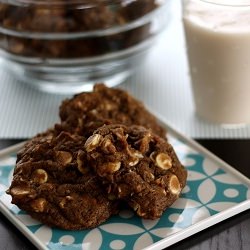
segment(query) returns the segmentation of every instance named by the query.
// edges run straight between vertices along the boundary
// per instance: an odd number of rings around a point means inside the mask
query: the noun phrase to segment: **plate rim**
[[[28,227],[12,214],[10,210],[6,207],[4,203],[0,200],[0,210],[7,219],[31,242],[39,249],[44,250],[48,250],[47,246],[42,243],[39,239],[37,236],[36,238],[33,232],[28,229]]]
[[[236,205],[216,214],[209,217],[184,229],[172,234],[166,238],[164,238],[143,249],[144,250],[157,250],[168,247],[185,239],[212,226],[234,216],[250,209],[250,199],[248,199]]]

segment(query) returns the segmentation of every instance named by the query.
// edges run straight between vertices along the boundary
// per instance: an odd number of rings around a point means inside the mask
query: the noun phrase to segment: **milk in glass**
[[[250,1],[235,0],[221,0],[213,1],[191,0],[183,0],[183,19],[187,48],[190,72],[191,76],[194,100],[197,114],[209,121],[224,124],[229,124],[250,123]]]

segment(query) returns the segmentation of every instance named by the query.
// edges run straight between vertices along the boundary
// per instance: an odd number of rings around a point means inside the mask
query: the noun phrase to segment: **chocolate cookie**
[[[187,176],[187,172],[179,161],[171,145],[159,137],[143,127],[139,126],[107,125],[100,128],[90,137],[87,140],[84,147],[87,153],[87,165],[92,167],[102,181],[109,195],[115,199],[124,199],[136,212],[140,216],[147,219],[152,219],[159,218],[165,209],[171,205],[179,196],[181,191],[185,185]]]
[[[21,33],[29,33],[32,37],[16,36],[10,32],[1,32],[2,41],[9,41],[0,43],[0,47],[16,55],[31,57],[48,58],[81,58],[98,56],[124,50],[140,43],[152,36],[152,18],[142,18],[148,14],[153,13],[160,5],[157,0],[143,0],[129,1],[125,0],[113,1],[94,0],[80,1],[71,1],[63,0],[52,2],[47,0],[42,3],[33,3],[27,1],[25,5],[19,4],[14,4],[8,1],[0,1],[0,26],[5,30],[14,30]],[[52,37],[54,39],[43,39],[35,34],[40,33],[61,33],[70,35],[76,33],[90,32],[95,30],[99,35],[90,35],[87,37],[80,37],[73,39],[61,39],[56,35]],[[116,28],[111,34],[105,30]],[[133,21],[137,21],[137,25],[133,25]],[[100,36],[101,30],[105,31]]]
[[[117,202],[109,200],[100,183],[96,175],[88,168],[83,166],[82,158],[86,158],[83,149],[85,138],[64,132],[58,135],[51,130],[46,133],[39,135],[27,143],[23,150],[19,152],[16,166],[14,172],[13,180],[9,189],[7,192],[12,196],[12,203],[17,205],[20,208],[26,211],[33,217],[48,225],[71,230],[83,229],[96,227],[107,219],[113,214],[117,212]]]
[[[125,91],[120,89],[110,88],[107,87],[103,84],[96,84],[93,91],[89,93],[83,93],[76,95],[71,99],[67,99],[61,104],[60,109],[61,124],[56,125],[56,129],[68,131],[88,137],[98,128],[105,124],[140,125],[150,129],[156,134],[163,138],[166,136],[166,130],[158,124],[156,118],[145,108],[143,104],[134,98]]]

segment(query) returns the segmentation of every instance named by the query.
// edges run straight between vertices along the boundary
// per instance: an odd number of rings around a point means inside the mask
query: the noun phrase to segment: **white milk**
[[[248,2],[249,6],[241,7],[237,6],[232,7],[205,3],[199,0],[188,0],[183,2],[183,20],[185,31],[189,63],[196,109],[198,115],[212,122],[227,124],[250,123],[250,1],[234,1],[226,0],[216,1],[221,3],[235,2],[239,5]]]

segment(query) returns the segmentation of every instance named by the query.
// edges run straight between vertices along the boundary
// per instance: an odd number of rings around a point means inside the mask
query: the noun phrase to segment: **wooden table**
[[[203,250],[222,250],[250,250],[250,210],[248,210],[216,225],[194,235],[168,248],[169,249],[179,250],[183,249],[196,250],[200,249]],[[207,148],[248,177],[250,178],[250,140],[214,140],[210,139],[202,140],[197,139],[198,142]],[[4,216],[0,212],[0,249],[15,250],[36,249]],[[22,140],[0,140],[0,149],[4,148],[21,141]]]

